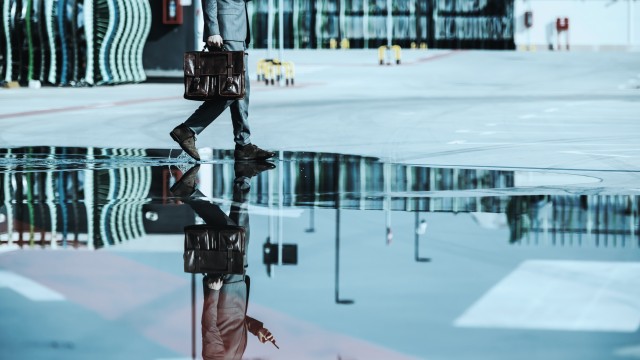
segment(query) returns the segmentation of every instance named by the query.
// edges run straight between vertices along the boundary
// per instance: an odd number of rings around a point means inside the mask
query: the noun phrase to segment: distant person
[[[246,348],[249,333],[256,335],[261,343],[271,342],[275,345],[273,335],[264,327],[263,323],[247,315],[250,281],[246,273],[247,264],[245,256],[245,275],[235,275],[207,274],[203,279],[204,298],[202,318],[202,360],[218,360],[241,359]],[[195,166],[185,173],[182,178],[171,187],[171,193],[186,203],[210,226],[224,227],[228,225],[239,226],[245,229],[246,248],[248,252],[250,235],[248,204],[251,178],[263,171],[275,168],[275,165],[265,162],[236,162],[234,166],[235,176],[233,183],[233,200],[228,217],[218,205],[211,202],[196,188],[199,165]]]
[[[245,65],[246,92],[244,99],[238,100],[216,100],[206,101],[184,122],[171,131],[170,135],[186,153],[196,160],[200,160],[195,142],[196,138],[204,129],[223,113],[226,108],[230,107],[235,146],[234,156],[236,160],[264,160],[275,156],[274,152],[266,151],[251,143],[248,116],[250,89],[249,75]],[[246,4],[247,0],[202,0],[205,25],[203,39],[210,48],[217,47],[229,51],[245,51],[250,41],[250,32]],[[245,64],[248,62],[245,54]]]

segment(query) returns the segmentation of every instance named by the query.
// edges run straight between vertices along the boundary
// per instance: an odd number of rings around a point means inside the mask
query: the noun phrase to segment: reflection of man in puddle
[[[202,340],[203,346],[202,355],[204,360],[217,359],[241,359],[246,348],[248,331],[257,337],[262,344],[268,341],[275,343],[272,335],[268,329],[264,328],[263,323],[246,315],[250,285],[249,277],[245,275],[233,275],[208,274],[203,278],[204,298],[202,321]],[[248,198],[251,178],[261,172],[276,167],[270,163],[243,163],[237,162],[234,167],[235,177],[233,184],[233,202],[228,216],[221,210],[219,206],[208,201],[204,195],[196,187],[196,180],[199,166],[193,167],[171,188],[171,192],[193,208],[196,213],[204,220],[207,225],[222,227],[228,225],[245,227],[246,237],[246,245],[244,249],[248,249],[250,236],[248,209]],[[245,257],[245,273],[248,264]]]

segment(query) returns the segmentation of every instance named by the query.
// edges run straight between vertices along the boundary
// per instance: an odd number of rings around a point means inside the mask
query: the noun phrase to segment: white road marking
[[[561,153],[573,154],[580,155],[596,156],[609,157],[630,158],[634,157],[635,156],[624,155],[610,154],[594,153],[578,151],[561,151]]]
[[[0,288],[9,288],[27,298],[33,301],[61,301],[65,300],[63,295],[32,280],[9,271],[0,270]]]
[[[640,359],[640,345],[635,345],[637,346],[630,346],[619,348],[614,351],[614,355],[621,357],[632,358],[636,358]]]
[[[465,144],[466,142],[466,140],[453,140],[455,141],[451,141],[446,144]]]
[[[455,326],[464,327],[583,331],[636,332],[640,326],[640,262],[556,261],[530,260],[524,262],[517,268],[493,287],[469,308],[454,322]]]

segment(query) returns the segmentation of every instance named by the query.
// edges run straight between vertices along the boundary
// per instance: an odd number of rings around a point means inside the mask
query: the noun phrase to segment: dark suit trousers
[[[251,143],[250,136],[250,129],[248,119],[248,113],[250,93],[250,80],[248,72],[248,58],[245,54],[245,71],[246,93],[244,99],[238,100],[216,100],[206,101],[183,123],[190,128],[198,135],[228,108],[230,108],[235,143],[241,145],[246,145]],[[230,51],[246,51],[245,41],[224,41],[224,49]]]

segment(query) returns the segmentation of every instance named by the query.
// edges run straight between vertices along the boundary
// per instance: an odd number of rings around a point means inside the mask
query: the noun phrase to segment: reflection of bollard
[[[349,49],[350,47],[350,42],[348,38],[344,38],[341,40],[340,47],[343,49]]]
[[[331,38],[329,42],[329,45],[330,49],[336,49],[337,47],[337,40],[333,38]]]

